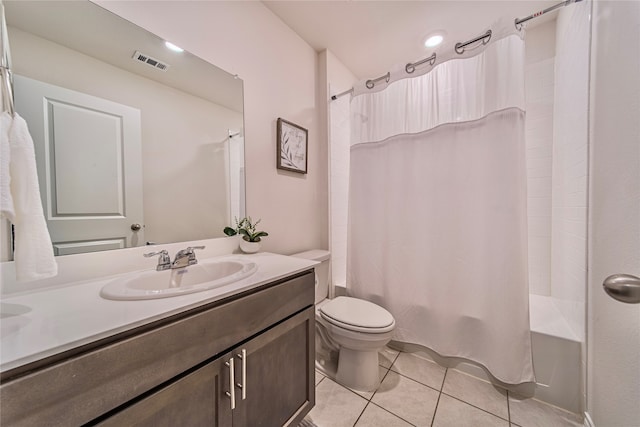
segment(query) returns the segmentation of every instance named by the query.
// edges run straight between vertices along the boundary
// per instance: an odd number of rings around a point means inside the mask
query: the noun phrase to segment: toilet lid
[[[361,299],[346,297],[338,297],[330,301],[320,307],[320,312],[323,318],[332,323],[338,326],[357,331],[362,331],[376,333],[388,332],[393,329],[395,325],[395,321],[392,315],[385,309],[373,303]]]

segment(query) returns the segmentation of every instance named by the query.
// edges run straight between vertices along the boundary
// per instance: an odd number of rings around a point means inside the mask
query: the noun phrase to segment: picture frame
[[[278,117],[277,122],[277,168],[280,169],[303,174],[307,174],[308,156],[308,130],[300,126]]]

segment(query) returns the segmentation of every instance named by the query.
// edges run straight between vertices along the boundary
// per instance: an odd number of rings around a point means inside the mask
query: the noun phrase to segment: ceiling
[[[521,18],[558,3],[558,1],[522,0],[487,1],[483,0],[461,1],[453,0],[421,1],[388,0],[384,1],[354,0],[322,1],[318,0],[300,1],[279,1],[263,0],[264,4],[317,51],[328,49],[360,79],[374,78],[386,73],[393,65],[421,59],[430,55],[431,51],[423,46],[424,41],[429,34],[438,31],[446,32],[445,43],[452,46],[457,42],[467,40],[481,34],[500,18]],[[529,22],[530,27],[555,18],[555,12]]]

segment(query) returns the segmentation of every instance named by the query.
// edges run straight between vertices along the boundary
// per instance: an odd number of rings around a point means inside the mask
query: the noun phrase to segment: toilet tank
[[[315,290],[315,303],[317,304],[323,300],[328,296],[329,284],[329,274],[330,252],[326,250],[316,249],[293,254],[291,256],[320,262],[320,264],[315,266],[316,279]]]

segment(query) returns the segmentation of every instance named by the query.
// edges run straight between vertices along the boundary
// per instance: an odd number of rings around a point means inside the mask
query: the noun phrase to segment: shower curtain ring
[[[491,40],[492,34],[492,30],[489,29],[485,34],[463,43],[456,43],[454,48],[456,53],[461,54],[465,52],[465,47],[477,42],[481,41],[482,45],[486,45]]]
[[[521,31],[523,27],[523,23],[519,22],[519,19],[517,18],[515,19],[514,20],[514,24],[517,31]]]
[[[380,81],[384,79],[387,84],[390,80],[390,72],[389,72],[383,76],[377,78],[372,80],[367,80],[365,84],[368,89],[372,89],[375,87],[375,83]]]
[[[423,64],[428,62],[432,67],[435,63],[436,59],[436,53],[434,53],[429,57],[421,60],[414,63],[408,63],[405,65],[405,69],[406,73],[410,74],[414,72],[416,70],[416,66]]]

